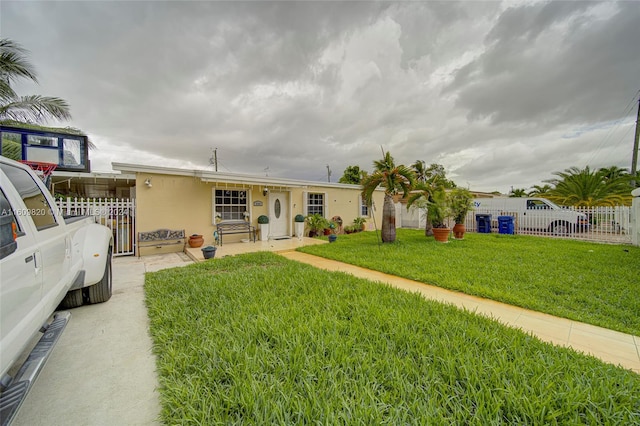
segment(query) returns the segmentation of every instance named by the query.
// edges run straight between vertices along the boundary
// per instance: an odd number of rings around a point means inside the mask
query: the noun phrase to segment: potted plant
[[[430,220],[433,227],[434,237],[438,242],[448,242],[448,238],[450,231],[447,224],[447,220],[450,216],[450,211],[447,194],[443,189],[436,189],[432,194],[427,203],[427,215]]]
[[[216,252],[217,248],[214,246],[208,246],[201,249],[203,254],[204,259],[211,259],[215,257]]]
[[[451,211],[451,215],[456,223],[453,228],[454,238],[457,239],[463,239],[465,231],[465,222],[467,214],[473,207],[473,197],[469,190],[462,188],[454,188],[449,194],[449,204]]]
[[[269,232],[269,220],[268,216],[264,215],[260,215],[257,220],[257,221],[260,226],[260,237],[261,241],[266,241],[268,240]]]
[[[365,225],[366,219],[363,217],[356,217],[353,221],[353,225],[356,232],[363,231],[365,230]]]
[[[328,225],[328,221],[320,214],[317,213],[312,215],[308,215],[305,219],[309,228],[309,237],[314,237],[322,234],[324,230]]]
[[[295,233],[296,237],[300,239],[303,237],[304,231],[304,227],[305,217],[301,214],[297,214],[294,219],[295,225]]]
[[[340,222],[336,222],[335,217],[333,218],[328,223],[328,228],[325,228],[325,235],[328,235],[328,239],[330,243],[332,243],[336,241],[337,237],[337,233],[339,232],[340,226]],[[329,234],[326,234],[327,229],[329,230]]]

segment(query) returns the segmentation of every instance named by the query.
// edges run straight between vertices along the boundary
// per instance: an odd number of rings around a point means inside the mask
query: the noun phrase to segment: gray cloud
[[[550,177],[552,172],[576,165],[592,164],[630,166],[630,149],[621,142],[632,118],[624,116],[625,107],[640,87],[638,49],[640,10],[635,3],[547,2],[541,3],[451,2],[1,2],[0,9],[2,33],[27,47],[40,76],[40,86],[26,83],[17,87],[20,92],[64,97],[72,106],[72,125],[89,132],[100,148],[91,154],[94,168],[108,170],[111,161],[206,168],[212,148],[217,147],[221,171],[262,174],[268,166],[270,175],[306,179],[323,179],[330,164],[335,182],[349,164],[371,169],[372,161],[380,157],[380,145],[391,151],[398,162],[409,164],[419,159],[443,163],[459,184],[482,190],[508,190],[510,186],[527,187]]]

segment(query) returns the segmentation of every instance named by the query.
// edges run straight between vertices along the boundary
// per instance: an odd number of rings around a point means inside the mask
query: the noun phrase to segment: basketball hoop
[[[49,178],[52,172],[56,169],[57,165],[56,163],[41,162],[33,161],[22,160],[21,162],[27,165],[32,168],[45,184],[49,187]]]

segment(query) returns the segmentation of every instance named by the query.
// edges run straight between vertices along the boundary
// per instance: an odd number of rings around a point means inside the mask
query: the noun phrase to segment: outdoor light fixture
[[[263,191],[263,196],[266,196],[268,193],[268,188],[264,188]]]
[[[150,188],[152,187],[151,178],[147,178],[144,183],[145,183],[146,186]]]

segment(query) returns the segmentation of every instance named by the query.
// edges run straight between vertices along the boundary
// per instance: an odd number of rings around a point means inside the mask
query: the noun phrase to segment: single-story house
[[[306,181],[273,177],[218,172],[121,163],[112,163],[113,169],[127,175],[135,175],[136,185],[136,232],[147,232],[159,229],[185,230],[185,235],[202,234],[206,243],[212,242],[217,221],[245,220],[258,229],[257,217],[265,214],[269,219],[269,238],[284,238],[294,236],[294,219],[297,214],[307,215],[317,213],[328,219],[338,216],[342,219],[344,226],[351,224],[356,217],[366,217],[367,229],[374,229],[374,223],[381,224],[384,191],[378,190],[373,195],[374,208],[370,209],[363,203],[360,185]],[[224,237],[224,243],[246,239],[247,235],[238,234]],[[139,252],[142,256],[158,250]],[[166,249],[176,251],[175,247]]]

